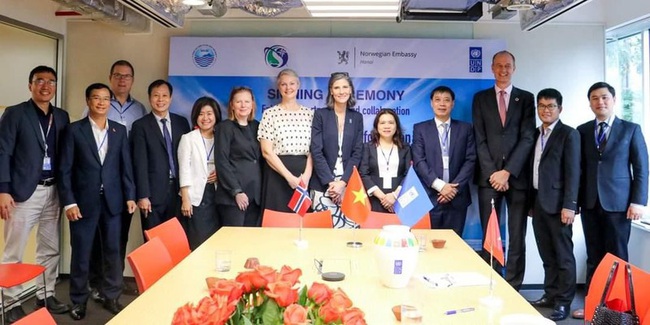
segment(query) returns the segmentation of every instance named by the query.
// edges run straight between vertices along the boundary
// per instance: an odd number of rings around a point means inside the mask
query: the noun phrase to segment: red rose
[[[196,324],[197,320],[195,319],[193,307],[189,302],[187,304],[177,309],[175,313],[172,321],[172,325],[189,325]]]
[[[258,272],[254,271],[245,271],[247,272],[242,272],[236,277],[236,281],[243,285],[244,293],[249,293],[261,288],[265,288],[268,282],[265,278],[261,276]]]
[[[352,301],[348,297],[342,290],[343,289],[338,288],[337,290],[333,292],[331,297],[327,304],[330,305],[341,315],[349,308],[352,307]]]
[[[256,267],[254,271],[255,272],[257,272],[257,274],[265,279],[266,279],[267,283],[276,282],[278,278],[278,274],[276,270],[270,267],[266,266],[263,266],[259,265],[261,266]]]
[[[323,319],[324,323],[328,324],[331,323],[339,321],[341,318],[341,314],[329,304],[324,304],[319,310],[319,317]]]
[[[309,290],[307,294],[309,298],[315,302],[315,303],[320,305],[329,300],[333,292],[333,290],[326,285],[321,283],[314,282]]]
[[[290,267],[285,265],[281,269],[279,275],[279,281],[285,281],[289,282],[293,285],[292,286],[299,282],[298,280],[302,273],[301,269],[293,269]]]
[[[298,300],[298,291],[292,288],[293,286],[289,282],[283,281],[278,282],[268,283],[268,289],[264,292],[267,296],[274,299],[279,306],[283,308],[288,306]]]
[[[364,318],[364,314],[360,309],[355,307],[355,308],[348,309],[343,315],[342,318],[343,325],[366,325],[365,319]]]
[[[217,295],[224,296],[228,298],[228,302],[237,302],[242,296],[244,288],[243,284],[233,280],[228,280],[220,279],[215,281],[209,289],[210,290],[210,294],[213,298]]]
[[[283,314],[284,325],[307,325],[307,310],[303,306],[296,304],[290,304],[286,309]]]

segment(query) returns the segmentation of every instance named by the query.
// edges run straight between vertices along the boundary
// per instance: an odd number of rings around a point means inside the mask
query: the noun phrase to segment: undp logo
[[[264,48],[265,60],[266,64],[270,66],[275,68],[279,68],[284,67],[288,63],[289,57],[288,53],[285,47],[278,45],[272,45],[274,46]]]
[[[482,73],[482,47],[470,47],[469,50],[469,72],[472,73]]]
[[[204,44],[197,47],[193,52],[193,60],[196,66],[201,68],[205,68],[209,67],[215,63],[217,55],[215,49],[209,45]]]

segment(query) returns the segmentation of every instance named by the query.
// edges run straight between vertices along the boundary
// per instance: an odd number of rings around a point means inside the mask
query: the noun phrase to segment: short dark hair
[[[332,97],[331,88],[334,82],[341,80],[345,80],[349,83],[351,93],[346,105],[348,109],[352,107],[356,104],[356,100],[354,96],[355,89],[351,79],[347,72],[336,72],[332,73],[328,83],[328,89],[327,100],[326,105],[331,108],[335,107],[334,106],[334,101]]]
[[[400,121],[398,116],[393,109],[387,108],[382,108],[377,114],[374,120],[373,124],[373,128],[371,132],[371,143],[376,144],[374,145],[379,145],[379,132],[377,131],[378,127],[379,120],[381,116],[387,114],[393,116],[395,120],[396,126],[396,131],[393,137],[393,143],[397,145],[399,149],[404,147],[403,139],[403,135]]]
[[[607,88],[610,93],[611,93],[612,97],[616,97],[615,91],[614,87],[609,84],[605,82],[596,82],[589,88],[587,96],[589,100],[590,96],[590,94],[595,90],[603,88]]]
[[[451,88],[446,86],[439,86],[437,87],[431,91],[430,96],[431,101],[436,93],[449,93],[451,96],[452,101],[455,100],[455,94]]]
[[[32,80],[35,74],[40,73],[50,73],[54,75],[55,79],[58,79],[56,72],[53,68],[47,66],[41,65],[40,65],[31,70],[29,77],[28,83],[32,83]]]
[[[134,68],[130,62],[126,60],[118,60],[113,63],[110,70],[110,75],[112,76],[113,73],[116,66],[127,66],[131,69],[131,73],[134,77],[135,73]]]
[[[250,93],[252,102],[252,107],[251,112],[246,120],[251,121],[255,118],[256,108],[255,96],[254,95],[252,89],[246,86],[237,86],[232,89],[230,95],[228,105],[228,119],[232,120],[236,120],[235,112],[232,106],[233,104],[234,96],[242,92],[246,92]]]
[[[150,97],[154,88],[156,88],[165,85],[167,86],[169,90],[170,96],[172,96],[173,92],[173,86],[167,81],[165,80],[160,79],[153,81],[148,87],[148,96]]]
[[[194,102],[191,113],[191,120],[194,127],[199,126],[197,121],[201,111],[204,106],[210,106],[213,110],[215,117],[215,127],[221,120],[221,110],[220,106],[216,100],[211,97],[205,96],[199,98]]]
[[[553,88],[545,88],[547,89],[542,89],[537,95],[537,101],[538,103],[540,99],[555,99],[557,103],[558,106],[562,106],[562,97],[561,93],[557,90]]]
[[[513,62],[514,65],[516,62],[515,56],[510,52],[506,50],[502,50],[494,54],[492,59],[492,63],[493,65],[496,58],[498,55],[507,54],[512,58]]]
[[[100,83],[93,83],[87,87],[85,91],[85,95],[87,100],[91,98],[90,97],[91,95],[93,90],[103,89],[107,89],[108,90],[111,97],[112,98],[113,97],[113,93],[110,88],[106,84]]]

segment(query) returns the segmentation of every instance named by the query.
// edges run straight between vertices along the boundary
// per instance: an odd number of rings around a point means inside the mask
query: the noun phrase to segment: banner
[[[354,108],[364,115],[364,141],[368,141],[376,113],[383,108],[393,109],[400,118],[406,142],[412,143],[412,124],[433,118],[433,114],[430,104],[430,91],[442,84],[453,89],[456,97],[452,118],[471,122],[471,104],[474,93],[494,85],[493,75],[490,68],[492,55],[506,47],[502,40],[454,39],[396,39],[374,38],[272,38],[172,37],[170,41],[169,80],[174,87],[171,111],[189,118],[192,105],[196,99],[202,96],[213,96],[221,106],[223,117],[227,116],[227,103],[231,89],[236,86],[249,86],[253,91],[257,106],[256,118],[260,120],[263,110],[280,102],[280,95],[275,83],[276,76],[283,68],[291,68],[299,74],[301,83],[298,100],[301,104],[315,109],[325,107],[327,99],[327,85],[331,72],[348,72],[353,81],[357,103]],[[476,204],[470,207],[463,238],[476,249],[481,248],[481,230]]]

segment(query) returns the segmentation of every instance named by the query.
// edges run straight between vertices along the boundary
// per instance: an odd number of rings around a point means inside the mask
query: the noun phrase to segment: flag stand
[[[304,217],[300,216],[299,221],[299,235],[297,240],[294,240],[294,244],[299,248],[302,249],[306,249],[308,246],[308,241],[304,240],[302,236],[303,224],[303,218]]]
[[[347,242],[346,245],[347,247],[352,248],[361,248],[363,245],[363,243],[358,241],[357,242],[355,238],[356,236],[356,231],[357,227],[355,224],[355,226],[352,230],[352,241]]]
[[[499,309],[503,306],[503,301],[500,297],[494,296],[494,281],[493,276],[495,272],[493,268],[494,258],[492,247],[490,247],[490,276],[489,291],[488,296],[479,299],[481,305],[489,309]],[[494,198],[491,202],[492,206],[493,211],[494,209]]]

